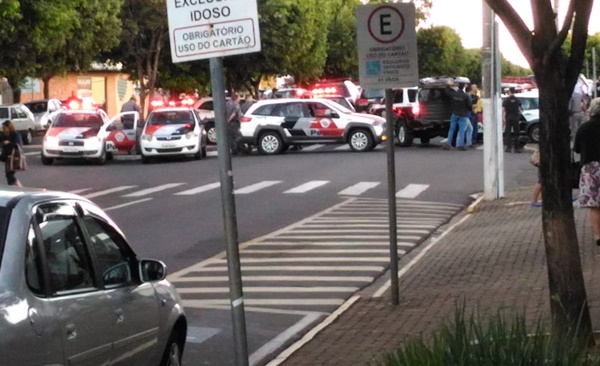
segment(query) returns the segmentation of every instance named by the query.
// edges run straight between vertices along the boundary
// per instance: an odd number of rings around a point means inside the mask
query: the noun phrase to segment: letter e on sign
[[[402,14],[397,8],[390,6],[381,6],[369,16],[368,23],[368,30],[370,35],[378,42],[386,44],[395,42],[401,37],[404,32],[405,24],[404,16]]]

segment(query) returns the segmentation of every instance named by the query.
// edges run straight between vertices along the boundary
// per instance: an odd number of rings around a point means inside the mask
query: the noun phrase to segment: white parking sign
[[[360,6],[356,8],[358,50],[359,58],[359,77],[360,85],[364,88],[375,88],[380,89],[415,86],[418,82],[418,64],[415,23],[415,8],[414,3],[392,3]]]
[[[173,62],[181,62],[255,52],[259,52],[261,48],[256,0],[167,0],[167,5],[171,51]]]

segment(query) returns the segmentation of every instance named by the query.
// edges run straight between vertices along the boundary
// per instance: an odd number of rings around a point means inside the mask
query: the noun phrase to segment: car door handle
[[[71,323],[66,325],[67,340],[72,340],[76,338],[77,337],[77,333],[75,324]]]
[[[115,309],[116,321],[118,323],[120,323],[124,321],[124,313],[122,309],[117,309],[116,311]]]
[[[122,323],[124,320],[124,313],[122,309],[119,309],[115,310],[116,319],[116,323]]]

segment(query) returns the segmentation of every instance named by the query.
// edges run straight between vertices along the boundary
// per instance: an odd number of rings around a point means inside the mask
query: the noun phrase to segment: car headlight
[[[193,136],[194,135],[192,131],[191,131],[187,133],[186,134],[185,136],[187,139],[191,139]]]
[[[44,142],[53,142],[57,141],[57,137],[55,136],[50,136],[46,135],[45,137],[44,135]]]
[[[153,136],[148,134],[143,134],[142,136],[142,140],[151,141],[152,141]]]

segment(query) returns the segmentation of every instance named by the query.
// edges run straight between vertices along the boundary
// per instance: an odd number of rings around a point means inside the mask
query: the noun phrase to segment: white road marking
[[[69,193],[76,194],[80,194],[87,191],[91,190],[93,188],[82,188],[84,189],[80,189],[69,191],[67,192]]]
[[[177,187],[186,184],[184,183],[167,183],[169,184],[165,184],[151,188],[146,189],[142,190],[132,193],[121,196],[123,197],[139,197],[147,195],[165,190]]]
[[[243,281],[249,281],[284,282],[302,282],[306,281],[325,282],[371,282],[374,277],[366,276],[242,276]],[[202,277],[183,277],[172,280],[177,283],[188,282],[225,282],[229,280],[228,276],[206,276]]]
[[[378,272],[384,270],[384,267],[380,266],[242,266],[242,272],[249,271],[266,271],[264,272],[273,271],[329,271],[333,272],[337,271],[350,272]],[[206,267],[195,270],[198,272],[225,272],[229,269],[225,266],[214,266],[212,267]]]
[[[385,223],[386,224],[371,224],[373,223],[365,224],[356,224],[358,223],[351,224],[337,223],[334,228],[358,228],[356,227],[364,228],[374,228],[379,227],[389,229],[389,224]],[[405,229],[417,229],[421,228],[426,229],[434,229],[438,226],[434,225],[420,225],[414,224],[416,225],[396,225],[396,228]],[[328,228],[332,227],[332,222],[325,224],[316,223],[314,224],[307,224],[302,228]],[[427,230],[426,233],[430,233]]]
[[[338,306],[344,303],[344,299],[245,299],[244,301],[245,305],[254,306],[261,306],[268,305],[275,306],[279,305],[302,306]],[[230,305],[230,299],[208,299],[206,300],[183,300],[183,304],[184,308],[196,308],[211,305]]]
[[[303,147],[303,151],[313,151],[318,149],[326,145],[320,144],[312,144],[314,145],[305,146]]]
[[[206,157],[214,157],[218,156],[218,151],[208,151],[206,155],[208,156]]]
[[[328,223],[326,224],[335,223],[353,223],[357,224],[374,223],[386,223],[386,226],[389,220],[387,218],[373,219],[342,218],[338,217],[324,217],[312,221],[316,224]],[[414,219],[405,218],[397,220],[397,224],[404,224],[411,225],[411,227],[417,227],[411,224],[428,224],[433,225],[441,223],[446,220],[440,219],[428,219],[424,218]]]
[[[187,333],[186,342],[197,344],[200,344],[214,336],[223,330],[218,328],[200,327],[190,326],[187,329]]]
[[[39,155],[42,153],[39,151],[36,151],[32,152],[27,152],[23,153],[23,155],[28,156]]]
[[[334,239],[377,239],[386,240],[390,237],[387,235],[332,235],[331,238]],[[306,235],[291,235],[292,233],[282,234],[278,238],[287,239],[317,240],[326,239],[322,236]],[[399,235],[396,237],[400,240],[419,240],[422,236],[407,236]]]
[[[431,213],[414,211],[406,210],[397,210],[397,216],[400,218],[407,218],[424,217],[422,216],[429,217],[435,217],[444,218],[449,217],[447,213],[442,214],[440,213]],[[360,217],[364,216],[364,213],[360,212],[346,211],[348,212],[338,212],[340,211],[332,213],[332,215],[339,215],[344,216],[346,215],[350,217],[355,216]],[[373,212],[368,215],[370,216],[378,216],[387,217],[388,213],[383,211],[381,212]]]
[[[193,195],[201,193],[221,187],[220,186],[220,182],[215,182],[217,183],[213,183],[201,186],[191,189],[176,193],[173,195]]]
[[[335,229],[309,230],[299,228],[289,233],[296,234],[300,233],[303,234],[312,234],[319,233],[324,234],[347,233],[384,233],[389,232],[389,228],[375,229],[343,229],[339,230]],[[406,230],[397,230],[398,234],[408,233],[427,234],[430,232],[427,230],[413,230],[410,229]],[[356,224],[354,227],[356,228]]]
[[[409,184],[404,188],[396,193],[396,197],[399,198],[415,198],[424,191],[429,188],[429,185],[417,184]]]
[[[362,194],[368,190],[378,186],[381,182],[361,182],[357,184],[356,184],[345,189],[339,192],[338,191],[338,195],[344,195],[357,196]]]
[[[265,181],[247,186],[243,188],[238,189],[234,191],[234,194],[246,194],[253,193],[260,190],[283,182],[281,181]]]
[[[318,180],[314,181],[311,181],[291,189],[283,192],[285,194],[290,194],[305,193],[316,188],[320,187],[329,183],[331,181],[323,181]]]
[[[345,144],[341,146],[335,148],[334,150],[339,151],[349,151],[351,149],[349,145],[347,144]]]
[[[152,200],[152,198],[146,198],[135,201],[129,202],[122,204],[114,206],[107,208],[104,209],[104,211],[109,211],[119,209],[125,207]]]
[[[97,197],[127,190],[132,189],[138,187],[135,185],[131,186],[122,186],[111,188],[106,190],[100,191],[85,195],[84,197],[89,199]]]
[[[343,249],[251,249],[253,250],[248,249],[244,250],[243,254],[382,254],[389,253],[389,250],[385,249],[353,249],[345,248]],[[406,252],[402,250],[397,251],[404,253]]]
[[[301,348],[310,341],[322,330],[332,323],[341,315],[351,307],[354,303],[360,299],[360,296],[353,296],[345,302],[322,322],[305,334],[300,340],[289,347],[281,353],[274,359],[265,366],[278,366],[286,360],[296,351]]]
[[[252,246],[318,246],[339,246],[346,247],[365,246],[369,247],[374,246],[380,246],[389,247],[389,242],[384,240],[376,242],[359,241],[353,242],[320,241],[316,242],[266,242],[256,243]],[[399,241],[398,244],[400,246],[406,246],[413,247],[417,244],[410,242],[405,242]]]
[[[323,293],[334,292],[343,293],[348,292],[353,293],[359,290],[359,287],[350,286],[344,287],[266,287],[244,286],[243,291],[245,293],[304,293],[308,292],[313,293]],[[204,288],[177,288],[177,292],[180,294],[207,294],[230,293],[230,287],[206,287]]]
[[[336,257],[326,258],[304,257],[296,257],[294,258],[241,258],[240,260],[242,264],[249,263],[281,263],[304,262],[373,262],[379,262],[388,263],[390,258],[386,257],[359,258],[355,257]],[[214,262],[217,263],[226,262],[226,259],[221,259]]]

